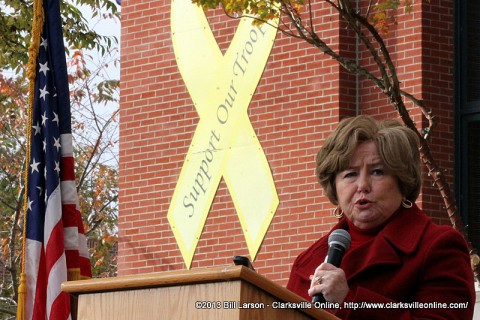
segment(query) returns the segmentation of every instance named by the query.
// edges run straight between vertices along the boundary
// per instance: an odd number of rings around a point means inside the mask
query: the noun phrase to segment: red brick
[[[182,269],[185,265],[166,218],[175,186],[199,118],[177,67],[170,35],[170,1],[125,1],[122,7],[122,53],[120,123],[120,163],[119,248],[118,267],[120,275]],[[271,167],[280,203],[254,264],[259,272],[283,285],[287,282],[291,265],[296,256],[329,230],[336,220],[330,213],[334,207],[324,195],[315,178],[315,155],[325,139],[342,117],[355,114],[355,77],[347,73],[335,61],[307,43],[279,32],[260,83],[252,99],[248,114]],[[440,123],[432,137],[432,151],[452,182],[454,154],[453,117],[453,1],[445,1],[440,4],[434,1],[415,5],[413,14],[399,14],[397,23],[385,39],[398,70],[402,88],[422,99],[427,106],[432,107]],[[249,254],[229,191],[222,179],[192,263],[192,268],[231,264],[233,254]],[[354,59],[354,38],[330,7],[323,2],[313,4],[315,28],[328,44]],[[380,118],[399,116],[383,94],[367,80],[359,79],[360,112]],[[438,222],[449,223],[438,190],[431,187],[432,179],[427,176],[419,203]],[[227,20],[219,10],[207,15],[222,52],[228,48],[237,22]],[[359,56],[362,65],[377,75],[374,62],[367,51],[360,51]],[[424,125],[420,111],[407,102],[410,113],[420,127]],[[360,1],[362,5],[368,5],[369,1]]]

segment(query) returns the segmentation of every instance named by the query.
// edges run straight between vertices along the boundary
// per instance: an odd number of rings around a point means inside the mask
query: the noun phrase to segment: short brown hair
[[[343,119],[332,134],[327,138],[323,146],[318,152],[316,160],[316,170],[317,178],[332,204],[338,205],[335,183],[336,174],[348,168],[353,154],[360,143],[368,141],[373,141],[377,147],[380,156],[387,170],[397,177],[400,191],[408,200],[414,202],[419,195],[422,183],[420,163],[419,142],[417,134],[409,128],[402,126],[400,122],[394,119],[387,119],[379,121],[375,120],[369,116],[362,115],[356,117]]]

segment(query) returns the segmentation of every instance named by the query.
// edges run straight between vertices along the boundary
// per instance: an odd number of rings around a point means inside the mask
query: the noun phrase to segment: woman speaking
[[[366,115],[343,120],[318,152],[316,163],[317,177],[329,200],[336,206],[334,213],[339,219],[332,231],[298,256],[293,265],[287,288],[308,300],[319,294],[328,302],[337,304],[339,308],[331,311],[340,319],[472,319],[475,300],[474,281],[466,243],[462,236],[450,226],[435,225],[415,203],[421,189],[421,173],[418,139],[415,133],[395,120],[376,121]],[[336,229],[347,230],[351,238],[351,243],[338,267],[324,261],[328,251],[328,236]]]

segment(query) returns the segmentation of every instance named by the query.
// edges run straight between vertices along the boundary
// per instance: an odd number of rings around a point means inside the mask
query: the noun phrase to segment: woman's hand
[[[341,269],[336,267],[329,263],[323,263],[317,267],[313,276],[311,276],[311,286],[307,293],[311,296],[321,293],[326,301],[334,303],[342,303],[347,295],[349,289],[344,271]]]

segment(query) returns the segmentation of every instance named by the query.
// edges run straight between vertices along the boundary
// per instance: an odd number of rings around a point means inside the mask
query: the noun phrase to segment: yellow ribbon
[[[242,18],[228,50],[223,55],[214,37],[203,11],[188,0],[173,0],[171,14],[172,41],[179,69],[200,118],[176,186],[167,216],[187,267],[190,268],[192,259],[220,181],[223,176],[232,197],[245,236],[250,255],[254,259],[258,251],[279,203],[272,175],[265,155],[247,114],[247,110],[267,62],[278,29],[269,25],[254,26],[250,18]]]

